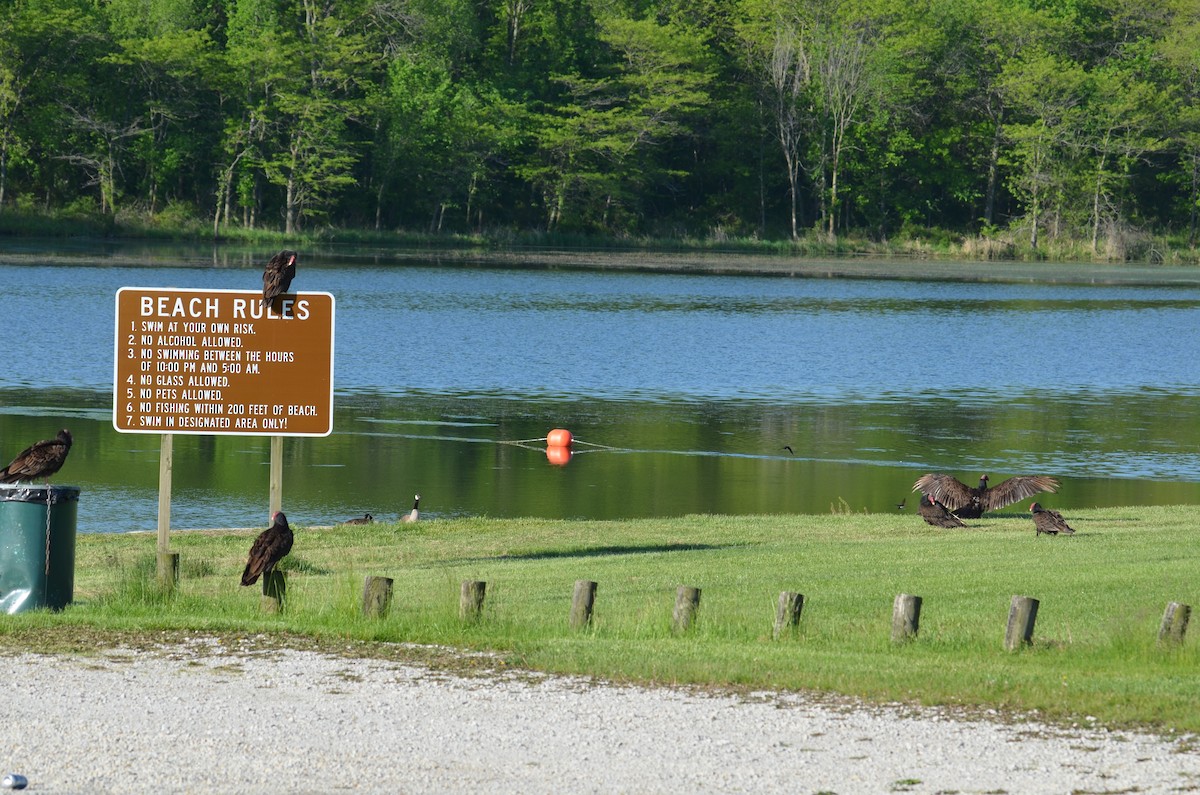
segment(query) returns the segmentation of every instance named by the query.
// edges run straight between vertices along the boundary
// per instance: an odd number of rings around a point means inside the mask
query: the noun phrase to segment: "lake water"
[[[294,290],[331,292],[336,298],[335,429],[331,437],[286,439],[283,504],[295,524],[327,524],[367,512],[392,519],[422,493],[422,514],[615,518],[703,513],[808,513],[835,510],[895,511],[921,473],[945,470],[972,484],[986,471],[994,484],[1014,473],[1060,476],[1064,487],[1041,501],[1058,509],[1116,504],[1200,503],[1200,271],[942,264],[923,272],[909,263],[871,263],[866,273],[796,278],[560,268],[543,256],[536,268],[441,265],[404,253],[332,249],[302,254]],[[10,341],[0,373],[0,458],[67,425],[77,442],[56,482],[80,486],[79,530],[92,533],[154,528],[156,520],[159,436],[117,433],[112,425],[114,298],[122,286],[254,290],[261,286],[261,263],[270,253],[196,246],[113,246],[0,240],[0,310]],[[257,526],[266,524],[269,440],[264,437],[176,436],[172,524],[177,527]],[[566,466],[550,464],[538,440],[555,427],[569,428],[582,443]],[[851,272],[830,263],[794,271],[816,274]],[[905,279],[862,278],[872,272],[904,273]]]

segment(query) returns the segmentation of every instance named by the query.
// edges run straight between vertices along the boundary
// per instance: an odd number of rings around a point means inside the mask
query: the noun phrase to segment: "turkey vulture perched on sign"
[[[988,475],[982,475],[977,488],[968,487],[950,475],[931,473],[923,476],[915,482],[913,489],[944,505],[960,518],[980,518],[985,511],[995,511],[1043,491],[1055,492],[1060,484],[1055,478],[1044,476],[1015,476],[1004,481],[994,488],[988,488]]]
[[[919,513],[926,523],[937,527],[948,528],[965,526],[963,522],[940,503],[932,500],[927,495],[922,495],[920,500]]]
[[[296,274],[296,266],[297,252],[289,250],[283,250],[271,257],[264,269],[263,276],[263,295],[262,304],[265,309],[275,298],[288,291],[290,285]]]
[[[243,586],[251,585],[258,581],[259,577],[271,571],[277,563],[289,553],[293,543],[293,533],[283,512],[275,512],[272,525],[260,534],[253,543],[241,580]]]
[[[1072,534],[1076,532],[1066,522],[1059,512],[1043,508],[1039,503],[1034,502],[1030,507],[1036,530],[1036,535],[1044,534]]]
[[[48,478],[59,471],[65,461],[73,441],[71,434],[66,428],[60,430],[54,439],[42,440],[35,443],[18,454],[8,466],[0,471],[0,483],[14,483],[24,480],[34,480],[38,478]]]

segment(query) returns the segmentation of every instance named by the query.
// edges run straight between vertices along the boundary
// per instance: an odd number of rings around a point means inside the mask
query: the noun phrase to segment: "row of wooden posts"
[[[1014,595],[1011,600],[1006,626],[1004,645],[1010,652],[1032,643],[1035,622],[1040,602],[1033,597]],[[902,642],[915,638],[918,630],[922,597],[900,593],[894,600],[891,637],[894,642]],[[1158,633],[1159,643],[1182,643],[1190,616],[1191,606],[1176,602],[1169,602],[1165,610]],[[781,594],[780,601],[781,608],[785,594]],[[775,629],[778,634],[778,617]]]
[[[1039,600],[1028,596],[1013,595],[1005,630],[1004,648],[1012,652],[1032,642]],[[901,643],[916,639],[923,597],[901,593],[894,600],[891,631],[892,642]],[[393,578],[368,576],[363,584],[362,613],[369,618],[381,618],[388,612],[392,596]],[[579,629],[591,624],[597,588],[596,581],[580,580],[575,582],[568,622],[572,628]],[[799,624],[805,597],[797,592],[784,591],[779,594],[775,615],[773,636],[777,639],[795,629]],[[701,588],[680,585],[677,590],[672,617],[672,630],[678,634],[692,628],[700,604]],[[1162,643],[1182,643],[1190,617],[1191,605],[1171,601],[1167,606],[1160,625],[1158,640]],[[467,579],[461,583],[459,616],[466,621],[478,620],[483,611],[487,582]],[[279,612],[286,593],[286,584],[282,572],[273,571],[263,578],[263,609],[268,612]]]

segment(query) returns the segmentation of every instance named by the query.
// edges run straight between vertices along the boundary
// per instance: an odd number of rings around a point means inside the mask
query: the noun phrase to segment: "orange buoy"
[[[546,438],[547,445],[550,447],[558,447],[569,448],[573,440],[573,436],[569,430],[561,429],[553,429],[548,434]]]
[[[570,448],[562,445],[551,445],[546,448],[546,456],[550,464],[557,466],[564,466],[569,463],[572,457],[572,452]]]

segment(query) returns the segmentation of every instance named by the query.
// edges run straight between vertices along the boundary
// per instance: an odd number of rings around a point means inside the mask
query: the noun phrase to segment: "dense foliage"
[[[1121,257],[1143,233],[1178,234],[1194,246],[1200,177],[1200,6],[1190,0],[323,0],[9,0],[0,6],[0,211],[9,208],[209,219],[216,233],[231,226],[297,230],[329,226],[440,231],[550,230],[710,238],[866,235],[881,240],[937,229],[1035,248],[1049,238],[1083,241],[1099,254]]]

